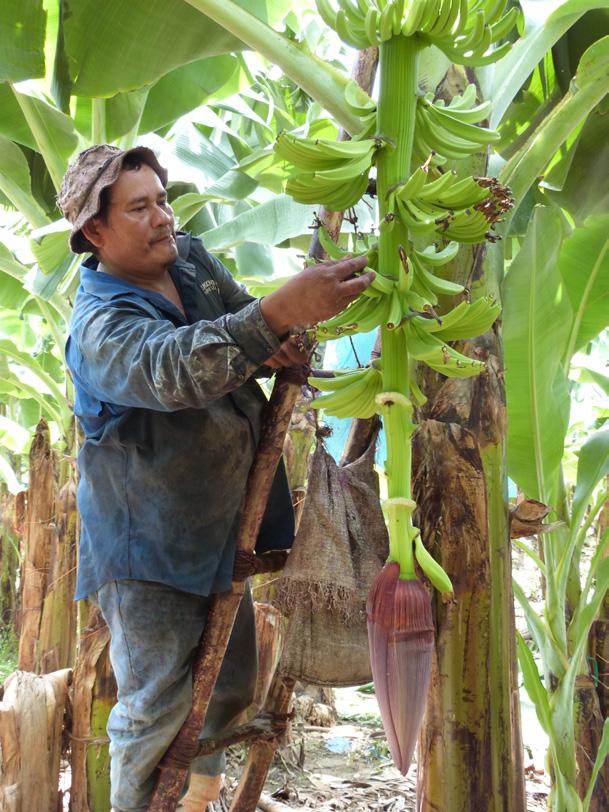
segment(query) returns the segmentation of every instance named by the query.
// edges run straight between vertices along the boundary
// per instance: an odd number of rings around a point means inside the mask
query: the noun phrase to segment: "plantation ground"
[[[373,810],[377,812],[415,812],[416,767],[404,779],[392,765],[387,749],[375,698],[352,689],[336,690],[336,701],[339,718],[332,727],[322,727],[306,724],[297,719],[294,724],[291,744],[279,751],[269,776],[259,809],[263,812],[285,812],[289,809],[312,809],[328,812]],[[537,759],[524,758],[527,769],[527,812],[545,812],[549,785]],[[236,782],[244,756],[243,749],[235,748],[229,754],[227,803]],[[225,803],[217,807],[224,812]]]

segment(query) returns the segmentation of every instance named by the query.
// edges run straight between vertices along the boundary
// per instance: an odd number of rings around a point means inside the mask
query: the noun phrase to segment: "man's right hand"
[[[358,276],[353,275],[363,270],[367,263],[367,257],[363,256],[335,261],[324,262],[306,268],[288,281],[280,288],[262,299],[260,304],[262,315],[269,326],[277,336],[282,336],[296,325],[312,325],[330,318],[341,311],[371,284],[375,276],[374,270]]]

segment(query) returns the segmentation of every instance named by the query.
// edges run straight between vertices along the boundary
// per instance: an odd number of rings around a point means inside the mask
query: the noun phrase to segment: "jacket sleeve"
[[[262,317],[259,300],[251,298],[237,313],[229,313],[213,321],[200,321],[191,325],[176,327],[171,321],[155,319],[129,300],[111,301],[107,306],[93,310],[72,332],[72,340],[78,342],[80,362],[75,372],[91,394],[102,401],[124,406],[170,411],[191,407],[202,407],[241,386],[281,344]]]

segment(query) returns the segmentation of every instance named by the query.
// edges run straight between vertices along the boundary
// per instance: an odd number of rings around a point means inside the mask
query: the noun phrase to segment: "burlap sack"
[[[365,603],[371,583],[385,561],[388,551],[388,537],[378,497],[378,481],[374,468],[374,444],[353,464],[339,468],[318,440],[309,469],[308,488],[300,526],[286,567],[277,585],[274,604],[290,618],[279,671],[308,683],[335,687],[360,684],[371,681],[366,622]]]

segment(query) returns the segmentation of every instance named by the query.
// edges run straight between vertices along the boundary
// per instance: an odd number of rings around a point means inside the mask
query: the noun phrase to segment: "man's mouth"
[[[168,233],[161,236],[153,240],[153,244],[167,242],[173,242],[175,239],[173,234],[172,233]]]

